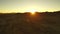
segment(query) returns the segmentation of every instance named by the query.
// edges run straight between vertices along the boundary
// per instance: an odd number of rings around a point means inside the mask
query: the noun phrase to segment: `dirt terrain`
[[[24,14],[20,13],[16,13],[4,14],[0,14],[0,34],[60,34],[60,12],[53,12],[55,13],[50,12],[46,12],[44,13],[37,13],[34,15],[29,14],[31,13],[22,13]]]

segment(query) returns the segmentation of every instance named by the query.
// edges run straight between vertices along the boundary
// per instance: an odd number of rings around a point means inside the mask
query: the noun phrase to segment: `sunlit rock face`
[[[16,13],[4,14],[0,14],[0,34],[60,34],[60,12],[55,12],[53,13],[51,12],[39,13],[37,11],[35,15],[31,15],[28,11],[28,13]]]

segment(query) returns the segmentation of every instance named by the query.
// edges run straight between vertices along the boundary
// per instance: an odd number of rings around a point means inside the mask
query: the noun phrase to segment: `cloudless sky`
[[[31,11],[35,10],[40,12],[41,11],[42,12],[47,11],[51,12],[49,11],[55,11],[60,10],[60,0],[0,0],[0,14],[1,12],[4,13],[9,12],[7,13],[12,12],[23,12],[30,11],[31,9]]]

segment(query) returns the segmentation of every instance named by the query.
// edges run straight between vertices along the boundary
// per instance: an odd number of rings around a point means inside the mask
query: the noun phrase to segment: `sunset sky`
[[[56,11],[60,10],[60,0],[0,0],[0,13],[9,13],[14,12],[12,13],[17,12],[21,12],[21,13],[25,12],[29,12],[32,11],[30,12],[35,11],[43,12],[46,11],[50,11],[48,12]]]

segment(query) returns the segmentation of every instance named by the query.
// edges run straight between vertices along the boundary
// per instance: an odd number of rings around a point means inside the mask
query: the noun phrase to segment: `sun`
[[[32,15],[36,13],[35,12],[31,12]]]
[[[29,10],[27,11],[29,12],[33,15],[38,11],[34,9]]]
[[[33,16],[37,10],[32,9],[31,11],[30,9],[30,12]]]

